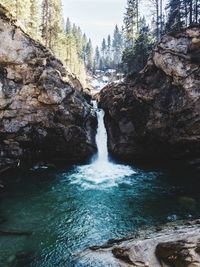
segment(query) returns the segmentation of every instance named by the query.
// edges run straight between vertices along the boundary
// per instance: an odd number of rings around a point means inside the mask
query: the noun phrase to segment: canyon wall
[[[11,166],[32,164],[42,160],[51,161],[63,160],[66,162],[78,162],[87,160],[96,150],[95,140],[96,116],[93,110],[84,97],[82,85],[76,77],[64,68],[62,63],[57,59],[53,55],[50,51],[27,35],[23,31],[10,16],[4,8],[0,5],[0,110],[0,167],[11,165]]]
[[[200,31],[199,27],[195,27],[186,29],[179,33],[169,34],[164,36],[160,43],[156,46],[146,66],[138,75],[122,83],[111,83],[100,92],[100,105],[106,112],[105,120],[109,138],[109,150],[113,156],[123,160],[144,159],[195,159],[200,158],[200,62]]]

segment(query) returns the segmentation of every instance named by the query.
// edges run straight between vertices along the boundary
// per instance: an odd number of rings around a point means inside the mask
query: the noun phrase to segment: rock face
[[[149,233],[144,233],[138,238],[130,238],[126,240],[113,240],[100,247],[93,247],[83,252],[78,256],[81,266],[94,266],[98,267],[102,266],[119,267],[129,267],[133,266],[142,267],[200,267],[200,226],[194,222],[189,226],[182,226],[173,228],[169,228],[156,233],[155,232]]]
[[[66,162],[70,162],[87,160],[96,150],[94,139],[96,122],[96,118],[92,109],[83,96],[82,91],[82,87],[77,78],[65,70],[61,62],[54,57],[51,52],[24,33],[6,14],[6,10],[0,5],[0,114],[0,166],[19,163],[24,164],[36,162],[43,160],[50,160],[65,159]]]
[[[155,49],[145,68],[139,73],[138,77],[120,84],[110,84],[100,92],[100,104],[106,113],[105,120],[109,138],[109,150],[114,156],[124,160],[141,159],[168,158],[200,158],[200,55],[200,30],[197,26],[175,34],[165,36]]]

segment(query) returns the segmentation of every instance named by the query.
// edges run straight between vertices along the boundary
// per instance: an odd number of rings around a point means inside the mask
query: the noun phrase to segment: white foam
[[[117,186],[120,181],[126,177],[132,176],[135,172],[130,166],[119,164],[109,161],[107,143],[107,134],[104,123],[104,110],[98,110],[96,102],[93,107],[97,110],[98,126],[96,138],[96,142],[98,151],[97,157],[92,160],[91,164],[82,166],[77,166],[74,171],[70,178],[71,183],[78,184],[86,188],[92,188],[105,187]]]
[[[97,161],[92,164],[90,164],[82,166],[77,166],[70,177],[70,181],[74,184],[78,184],[86,188],[94,188],[105,187],[103,188],[118,186],[119,183],[127,177],[131,176],[136,173],[130,166],[120,164],[116,164],[109,162],[103,162]]]

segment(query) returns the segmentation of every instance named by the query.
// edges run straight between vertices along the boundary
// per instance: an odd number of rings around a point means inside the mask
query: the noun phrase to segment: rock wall
[[[84,98],[82,93],[83,89],[78,79],[64,68],[61,62],[54,57],[50,51],[24,33],[6,14],[6,10],[0,5],[0,115],[0,167],[8,164],[15,165],[31,164],[43,160],[52,161],[62,159],[68,162],[74,162],[85,161],[96,151],[96,147],[94,139],[96,122],[96,116],[91,107]]]
[[[157,46],[154,51],[146,66],[138,76],[123,83],[119,84],[114,83],[109,85],[100,92],[100,104],[106,113],[105,121],[109,137],[109,149],[112,154],[117,157],[124,160],[145,159],[199,158],[200,156],[200,54],[200,31],[199,27],[193,27],[178,33],[164,36],[162,40]]]

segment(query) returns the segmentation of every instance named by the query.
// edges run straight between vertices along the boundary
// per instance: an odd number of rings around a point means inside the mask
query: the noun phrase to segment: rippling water
[[[30,171],[13,177],[15,181],[10,184],[0,203],[0,214],[6,218],[6,222],[1,225],[1,229],[31,231],[33,236],[25,237],[0,237],[0,266],[31,266],[36,267],[59,266],[78,266],[77,263],[73,265],[73,255],[85,248],[92,245],[100,244],[111,238],[122,237],[133,234],[136,229],[146,226],[155,225],[176,219],[184,219],[192,216],[194,218],[200,215],[199,196],[198,190],[194,192],[191,173],[168,172],[147,171],[129,166],[125,175],[122,165],[116,165],[116,173],[111,180],[95,171],[95,166],[75,166],[65,171]],[[22,251],[29,254],[23,261],[14,261],[15,265],[11,264],[14,255]],[[100,178],[100,182],[91,178],[96,173]]]
[[[101,148],[99,155],[90,165],[75,166],[58,171],[52,170],[33,170],[8,176],[10,182],[1,198],[0,205],[0,216],[6,219],[5,223],[0,224],[0,230],[30,231],[33,235],[26,237],[0,237],[0,266],[7,267],[47,267],[82,266],[74,256],[80,251],[90,246],[104,243],[108,239],[128,236],[133,234],[138,229],[148,226],[157,225],[171,220],[193,218],[200,216],[199,182],[197,175],[176,166],[164,168],[149,168],[130,166],[115,163],[108,161],[107,148],[104,144]],[[97,137],[97,143],[101,140],[103,133],[105,141],[105,128],[99,127]],[[99,114],[101,121],[103,114]]]

